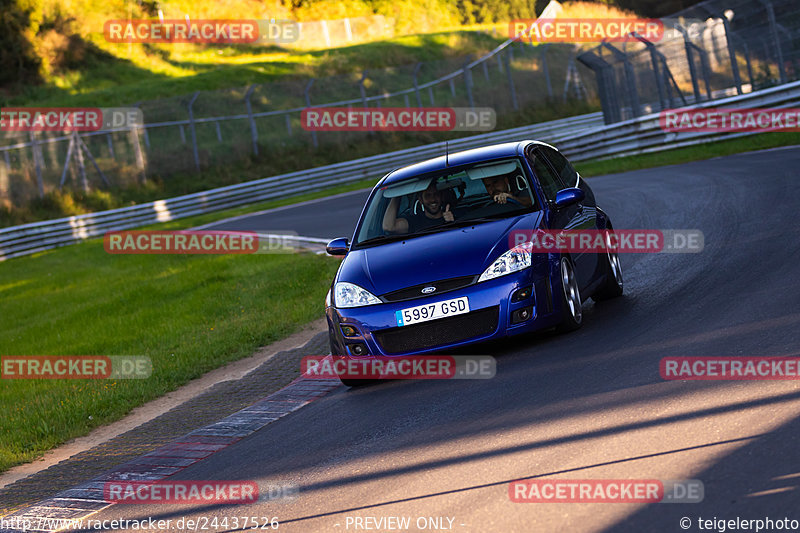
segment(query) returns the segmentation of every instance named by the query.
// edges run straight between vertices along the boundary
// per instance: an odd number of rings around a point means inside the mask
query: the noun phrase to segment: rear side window
[[[576,187],[578,179],[576,171],[565,157],[559,151],[543,146],[539,148],[539,149],[548,159],[566,187]]]
[[[561,182],[559,178],[553,171],[551,167],[544,158],[539,150],[534,150],[527,153],[527,158],[541,186],[545,196],[550,201],[554,201],[556,197],[556,193],[566,187]]]

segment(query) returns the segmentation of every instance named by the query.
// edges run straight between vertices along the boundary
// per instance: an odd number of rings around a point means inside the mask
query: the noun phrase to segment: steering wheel
[[[524,207],[522,203],[518,200],[512,196],[508,196],[506,200],[506,204],[510,202],[511,203],[515,204],[521,207]],[[487,207],[493,204],[499,205],[503,205],[505,204],[500,204],[494,201],[494,199],[492,198],[481,206],[482,207],[480,208]]]

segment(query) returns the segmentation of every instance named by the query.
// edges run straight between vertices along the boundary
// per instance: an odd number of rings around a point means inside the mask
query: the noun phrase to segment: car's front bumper
[[[545,263],[519,272],[445,293],[409,300],[355,308],[342,308],[328,307],[326,311],[330,337],[331,350],[334,355],[358,357],[354,350],[358,344],[368,355],[397,356],[433,353],[548,327],[555,325],[553,307],[554,286],[549,282],[550,271]],[[463,297],[468,297],[470,313],[398,327],[396,312],[412,307]],[[512,295],[527,287],[532,287],[530,296],[519,301],[512,301]],[[357,329],[357,335],[345,336],[341,328],[346,325]],[[529,318],[520,321],[520,311],[529,309]]]

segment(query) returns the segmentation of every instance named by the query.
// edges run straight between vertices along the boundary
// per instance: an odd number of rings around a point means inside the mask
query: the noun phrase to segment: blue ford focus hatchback
[[[337,238],[327,245],[328,254],[345,256],[325,301],[332,355],[358,359],[436,353],[470,344],[552,327],[567,331],[579,328],[582,322],[581,303],[588,297],[598,300],[622,295],[623,281],[618,255],[611,250],[601,254],[541,251],[517,240],[516,235],[532,235],[535,230],[613,230],[609,217],[596,204],[592,190],[562,154],[549,145],[534,140],[501,144],[445,155],[389,172],[372,190],[351,239]]]

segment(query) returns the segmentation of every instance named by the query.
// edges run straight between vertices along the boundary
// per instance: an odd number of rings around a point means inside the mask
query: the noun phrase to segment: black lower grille
[[[374,333],[375,338],[385,353],[394,354],[399,354],[431,348],[490,334],[496,330],[498,325],[499,307],[496,306],[464,314],[419,324],[382,330]]]
[[[476,276],[466,276],[462,277],[454,278],[425,283],[416,286],[408,287],[382,295],[383,302],[393,302],[425,297],[431,295],[427,293],[422,293],[422,289],[429,287],[436,287],[435,291],[437,295],[443,293],[459,289],[473,284],[476,280]]]

